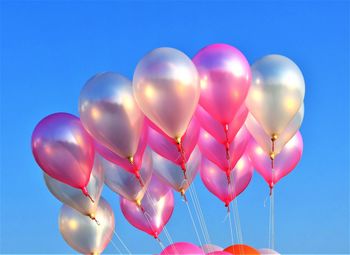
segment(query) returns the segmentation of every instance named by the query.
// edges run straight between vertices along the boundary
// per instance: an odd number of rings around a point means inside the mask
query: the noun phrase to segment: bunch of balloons
[[[44,180],[50,192],[63,203],[59,217],[59,228],[65,241],[77,251],[83,253],[102,253],[115,232],[114,215],[107,201],[100,197],[104,184],[120,196],[120,208],[127,221],[135,227],[157,238],[169,220],[174,210],[174,189],[186,199],[185,194],[199,171],[202,181],[208,190],[229,206],[230,202],[246,189],[252,177],[254,168],[262,175],[271,188],[283,177],[295,168],[301,157],[303,146],[301,135],[298,131],[303,118],[304,81],[301,71],[290,59],[279,55],[269,55],[259,60],[250,67],[248,61],[238,49],[226,44],[214,44],[201,49],[192,60],[181,51],[171,48],[159,48],[150,52],[138,63],[132,81],[122,75],[112,72],[99,73],[88,80],[82,90],[79,99],[80,118],[68,113],[55,113],[44,118],[36,126],[32,136],[32,150],[36,161],[44,172]],[[160,254],[204,254],[202,249],[187,250],[192,244],[179,243],[167,248]],[[210,254],[235,254],[243,248],[205,251]]]

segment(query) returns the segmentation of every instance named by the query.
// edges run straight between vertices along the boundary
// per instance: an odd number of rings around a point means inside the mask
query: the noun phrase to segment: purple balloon
[[[89,181],[94,161],[95,152],[92,138],[88,134],[84,129],[80,121],[76,116],[66,113],[56,113],[48,116],[41,120],[35,128],[32,135],[32,151],[36,161],[41,168],[50,176],[55,179],[76,188],[82,189],[85,195],[88,195],[86,187]]]
[[[174,197],[171,189],[165,184],[158,180],[156,176],[153,176],[148,188],[142,200],[140,205],[121,197],[120,202],[121,209],[124,216],[130,224],[142,231],[143,231],[156,238],[158,237],[162,230],[169,220],[173,212],[174,206]]]
[[[200,172],[201,178],[203,182],[207,189],[225,203],[225,206],[228,206],[231,201],[246,189],[252,177],[253,173],[253,168],[247,155],[243,155],[241,159],[237,163],[234,169],[230,173],[230,185],[227,180],[227,175],[213,163],[209,160],[203,157]]]
[[[298,131],[296,135],[288,142],[279,154],[275,156],[274,163],[274,170],[272,170],[271,160],[269,155],[258,145],[256,141],[252,139],[248,147],[249,156],[254,167],[260,175],[262,175],[265,180],[268,184],[271,189],[281,179],[292,171],[300,161],[303,149],[303,142],[302,137],[300,132]]]
[[[190,243],[184,242],[176,242],[178,243],[174,243],[166,247],[160,254],[161,255],[190,255],[188,254],[195,255],[204,255],[204,252],[197,246]]]
[[[200,80],[201,93],[199,103],[209,114],[223,125],[230,124],[246,97],[251,83],[251,73],[250,66],[246,58],[238,49],[226,44],[212,44],[200,50],[193,59],[193,61],[197,68]]]
[[[198,142],[200,150],[204,156],[216,164],[221,170],[226,172],[230,172],[231,170],[236,164],[243,154],[247,146],[250,139],[250,135],[247,129],[243,126],[237,134],[235,138],[229,145],[229,157],[228,159],[225,146],[221,144],[213,137],[209,133],[202,129],[200,135]]]

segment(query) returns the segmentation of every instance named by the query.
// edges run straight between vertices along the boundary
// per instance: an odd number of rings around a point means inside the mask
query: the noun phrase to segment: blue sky
[[[69,1],[1,1],[1,194],[0,251],[7,253],[66,253],[74,251],[63,241],[58,231],[57,220],[60,204],[46,189],[40,169],[35,163],[30,150],[30,138],[33,128],[40,119],[53,112],[64,111],[77,114],[79,92],[85,81],[97,72],[106,71],[116,71],[131,78],[138,60],[147,52],[157,47],[168,46],[177,48],[192,56],[201,48],[212,43],[223,42],[237,47],[245,54],[250,63],[267,54],[276,53],[288,56],[299,65],[304,74],[306,82],[305,117],[301,130],[304,140],[304,152],[302,160],[293,173],[282,180],[276,187],[276,249],[283,253],[349,253],[349,2],[280,2],[275,1],[233,2],[163,2],[81,1],[73,3]],[[268,246],[268,206],[264,208],[264,201],[268,193],[268,187],[259,175],[254,174],[252,182],[247,189],[238,199],[244,242],[258,248]],[[228,222],[223,222],[227,211],[218,200],[206,190],[197,177],[196,187],[209,231],[213,243],[223,246],[230,245]],[[118,198],[105,187],[104,195],[114,208],[116,219],[116,230],[133,253],[159,253],[159,246],[153,238],[131,227],[121,215]],[[167,228],[175,241],[189,241],[197,243],[184,203],[176,195],[176,208]],[[107,252],[116,253],[114,246],[108,246]]]

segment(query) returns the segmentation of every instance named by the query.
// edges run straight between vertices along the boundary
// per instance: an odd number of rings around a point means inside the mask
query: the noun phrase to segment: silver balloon
[[[134,99],[131,81],[125,77],[116,73],[108,72],[96,75],[88,80],[81,92],[79,102],[79,109],[82,122],[84,126],[96,140],[116,154],[124,158],[128,158],[133,157],[137,149],[143,125],[144,116],[138,107]]]
[[[94,164],[88,185],[87,184],[87,189],[91,198],[95,201],[93,202],[78,189],[56,180],[45,173],[44,172],[44,177],[45,183],[50,192],[60,201],[79,211],[79,212],[92,218],[94,217],[102,191],[104,182],[104,174],[103,167],[101,163],[102,158],[96,154],[95,157]]]
[[[98,224],[94,221],[75,210],[67,205],[62,206],[59,217],[59,229],[65,241],[75,250],[84,254],[101,254],[110,241],[114,232],[115,224],[114,214],[109,204],[101,197],[96,213],[96,219],[98,220]]]
[[[275,141],[274,150],[274,154],[276,155],[281,152],[284,147],[293,137],[299,129],[303,120],[304,114],[304,103],[302,105],[297,113],[278,137],[279,138]],[[257,122],[250,112],[247,118],[245,124],[250,133],[263,150],[269,155],[272,151],[272,144],[271,137],[265,133],[265,132],[258,122]]]
[[[134,174],[129,172],[125,170],[119,166],[109,161],[105,160],[104,159],[103,164],[105,171],[105,182],[110,189],[128,200],[133,201],[139,204],[143,197],[145,193],[152,176],[153,169],[152,162],[152,154],[150,149],[146,149],[145,153],[144,153],[141,167],[139,171],[140,176],[143,182],[143,186],[141,186],[139,181]]]
[[[225,250],[221,247],[216,245],[210,244],[205,244],[201,246],[201,249],[205,252],[203,253],[208,254],[214,252],[219,252]]]
[[[134,94],[137,102],[145,115],[169,136],[172,138],[178,139],[182,137],[186,130],[192,117],[198,103],[200,94],[200,89],[197,70],[190,58],[180,51],[172,48],[159,48],[152,51],[143,58],[138,64],[135,71],[133,79]]]
[[[161,180],[165,183],[170,186],[175,190],[182,194],[186,193],[185,192],[194,180],[199,170],[201,159],[201,155],[197,146],[193,151],[191,155],[186,164],[186,173],[187,179],[184,179],[184,176],[180,166],[177,165],[156,153],[153,151],[153,167],[156,174],[159,178]]]
[[[268,55],[257,61],[251,66],[252,74],[252,84],[246,100],[246,104],[249,110],[257,121],[258,121],[269,137],[277,138],[284,130],[293,117],[297,113],[303,102],[305,90],[304,78],[298,66],[291,60],[286,57],[279,55]]]

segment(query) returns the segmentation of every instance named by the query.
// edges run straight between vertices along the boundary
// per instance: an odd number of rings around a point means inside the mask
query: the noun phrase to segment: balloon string
[[[187,207],[190,218],[192,222],[193,227],[195,231],[196,236],[201,247],[202,245],[202,244],[197,228],[192,214],[188,201],[185,201],[185,203]]]
[[[230,204],[228,204],[228,211],[227,213],[229,221],[230,230],[231,240],[232,244],[234,244],[233,230],[231,217],[230,208]]]
[[[122,255],[123,254],[120,249],[119,249],[115,243],[112,239],[111,237],[110,241],[113,246],[117,251],[118,253]]]
[[[124,248],[127,252],[127,253],[131,255],[132,254],[128,247],[126,245],[121,238],[116,232],[117,231],[113,230],[114,235],[115,235]]]
[[[238,243],[243,243],[243,239],[241,227],[239,213],[238,209],[238,205],[237,198],[235,192],[236,192],[235,189],[234,181],[230,183],[228,187],[228,194],[231,191],[232,196],[233,200],[233,206],[232,211],[234,224]],[[235,176],[232,177],[235,178]],[[231,187],[231,190],[230,189]]]

